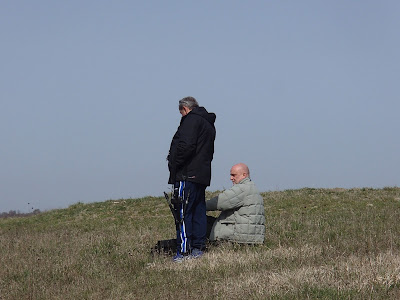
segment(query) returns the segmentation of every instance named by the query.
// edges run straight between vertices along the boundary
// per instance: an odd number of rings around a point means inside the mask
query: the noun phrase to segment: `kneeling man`
[[[208,222],[207,234],[210,241],[226,240],[239,243],[260,244],[264,243],[265,229],[265,221],[263,199],[249,175],[249,169],[245,164],[241,163],[233,166],[230,172],[230,178],[233,184],[232,188],[226,190],[210,200],[206,201],[206,211],[222,211],[218,218],[207,216]]]

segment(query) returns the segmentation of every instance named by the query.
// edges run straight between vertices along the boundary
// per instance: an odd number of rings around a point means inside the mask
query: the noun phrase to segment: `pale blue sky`
[[[399,99],[400,47],[400,1],[87,1],[0,1],[1,66],[0,71],[0,211],[62,208],[77,202],[90,202],[150,195],[157,196],[169,190],[166,157],[171,139],[179,123],[178,100],[188,95],[196,97],[200,104],[216,114],[217,136],[210,191],[230,188],[229,169],[234,163],[243,162],[249,165],[253,179],[261,191],[292,189],[306,187],[335,188],[398,186],[400,181]]]

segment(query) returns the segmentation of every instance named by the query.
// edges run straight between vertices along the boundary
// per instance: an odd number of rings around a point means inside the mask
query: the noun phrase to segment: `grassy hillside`
[[[172,262],[170,257],[150,256],[150,249],[158,240],[171,238],[175,236],[172,216],[164,199],[152,197],[137,199],[128,199],[89,204],[76,204],[66,209],[51,211],[28,217],[0,219],[0,299],[183,299],[189,297],[196,299],[400,299],[400,188],[354,189],[349,190],[307,189],[263,193],[267,221],[266,242],[260,246],[242,246],[228,243],[210,249],[203,258],[178,264]]]

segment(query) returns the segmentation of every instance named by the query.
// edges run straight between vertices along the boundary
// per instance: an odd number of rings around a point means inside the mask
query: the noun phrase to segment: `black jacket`
[[[211,179],[211,162],[213,158],[214,150],[214,142],[216,134],[214,125],[216,117],[215,113],[208,113],[204,107],[196,107],[185,116],[181,120],[180,124],[172,140],[168,157],[168,164],[170,175],[168,183],[173,184],[177,181],[181,181],[185,180],[209,186]]]

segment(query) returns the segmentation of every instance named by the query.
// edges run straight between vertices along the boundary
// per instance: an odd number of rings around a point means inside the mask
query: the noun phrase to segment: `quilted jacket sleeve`
[[[221,193],[217,196],[207,201],[206,202],[206,208],[208,211],[213,210],[217,210],[221,211],[228,210],[240,207],[243,205],[244,195],[246,193],[242,185],[238,184],[231,188]]]

